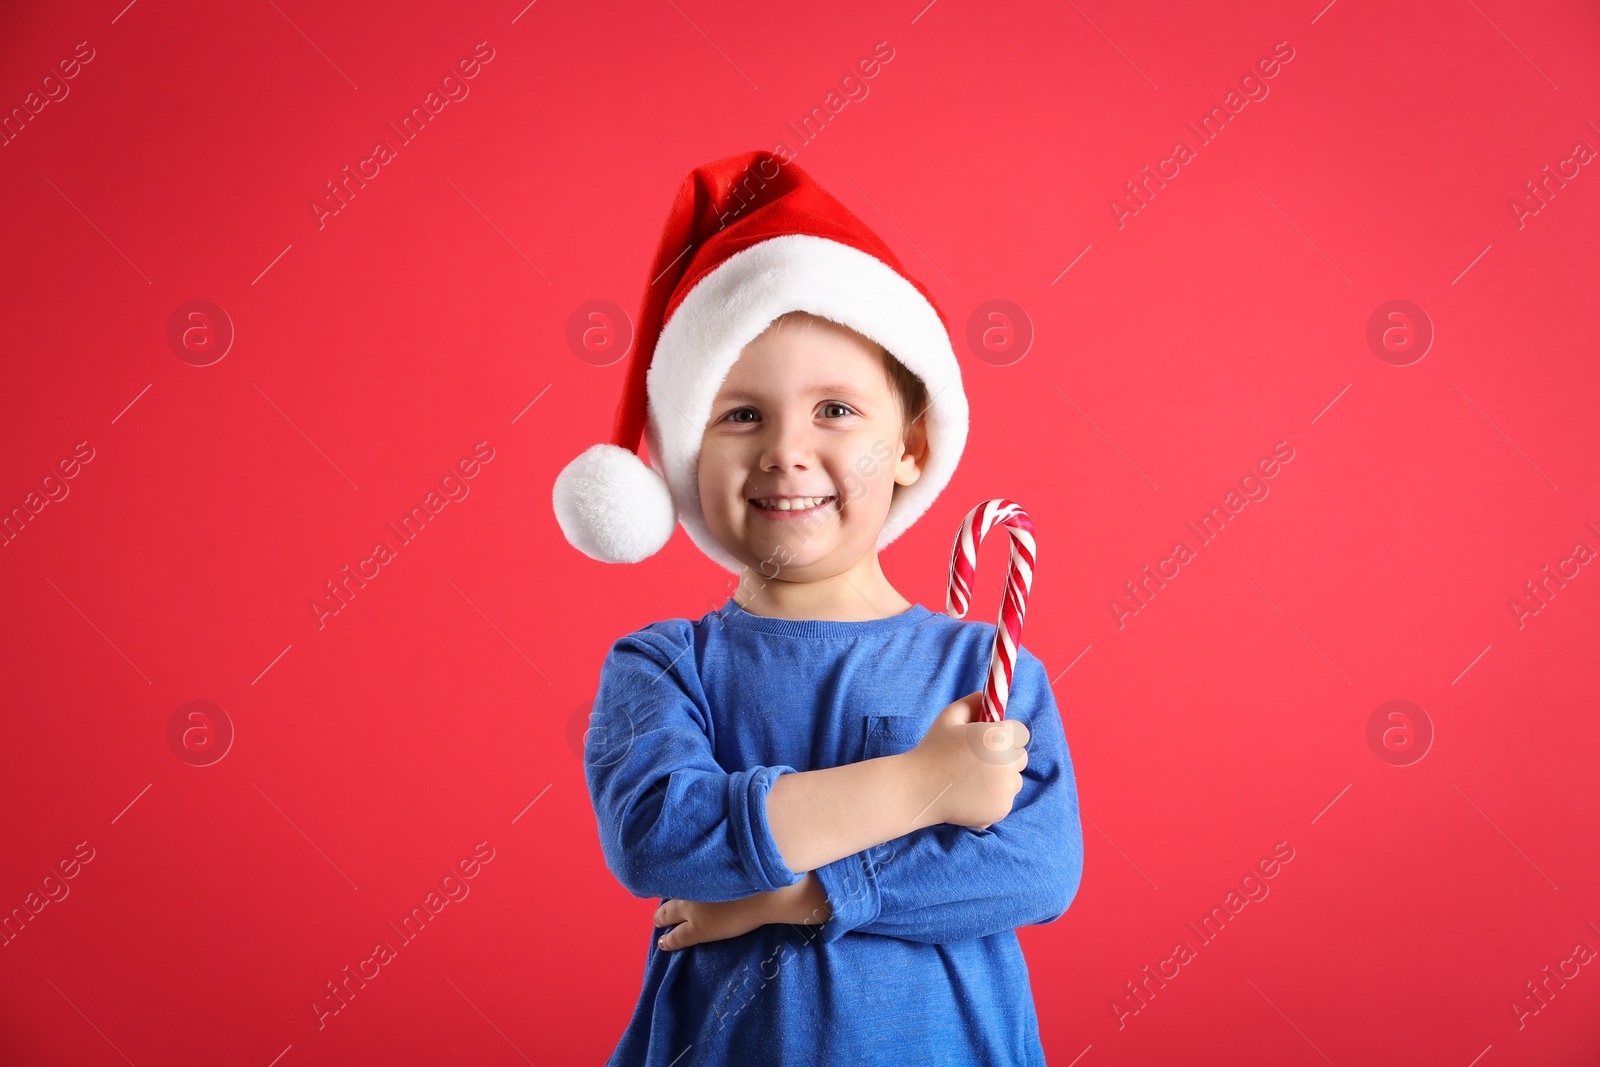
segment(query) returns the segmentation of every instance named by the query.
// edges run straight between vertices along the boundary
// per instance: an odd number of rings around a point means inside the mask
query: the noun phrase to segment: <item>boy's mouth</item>
[[[837,498],[831,495],[818,497],[773,497],[753,498],[747,502],[766,517],[785,519],[814,514],[833,508]]]

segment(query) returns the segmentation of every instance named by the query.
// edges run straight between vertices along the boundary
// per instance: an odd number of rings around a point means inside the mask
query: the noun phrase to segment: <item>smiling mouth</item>
[[[834,495],[824,497],[774,498],[754,499],[747,501],[750,505],[765,514],[778,517],[789,517],[816,513],[828,509],[832,509],[837,499]]]

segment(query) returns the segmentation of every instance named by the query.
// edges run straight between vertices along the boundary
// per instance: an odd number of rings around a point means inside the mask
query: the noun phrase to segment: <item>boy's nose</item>
[[[798,426],[790,424],[775,426],[764,443],[761,458],[761,469],[766,470],[776,470],[807,466],[814,462],[815,448],[815,437],[809,426]]]

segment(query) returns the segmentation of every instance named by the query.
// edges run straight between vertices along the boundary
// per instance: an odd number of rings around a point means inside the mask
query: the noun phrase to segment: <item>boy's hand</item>
[[[656,927],[673,926],[657,941],[660,948],[670,951],[701,943],[736,937],[770,923],[821,923],[831,917],[831,910],[815,874],[809,873],[798,882],[785,888],[732,901],[702,902],[673,898],[665,899],[653,918]]]
[[[916,747],[906,754],[916,768],[920,788],[931,803],[927,814],[919,821],[926,825],[942,822],[985,829],[1010,813],[1015,797],[1023,787],[1022,771],[1028,763],[1025,746],[1031,738],[1026,725],[1018,721],[986,722],[981,720],[982,691],[968,695],[943,709]]]

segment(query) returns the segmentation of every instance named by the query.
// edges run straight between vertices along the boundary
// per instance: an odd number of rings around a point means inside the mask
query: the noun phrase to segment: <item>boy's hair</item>
[[[864,342],[880,351],[891,391],[899,403],[902,415],[902,438],[908,437],[912,427],[925,413],[928,403],[928,392],[924,381],[884,348],[849,327],[834,323],[855,334]],[[807,328],[817,316],[804,311],[796,310],[779,315],[768,328],[778,330],[789,322],[798,320]]]

